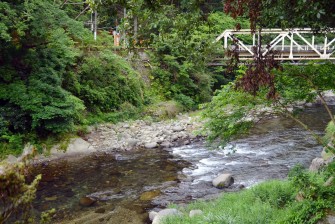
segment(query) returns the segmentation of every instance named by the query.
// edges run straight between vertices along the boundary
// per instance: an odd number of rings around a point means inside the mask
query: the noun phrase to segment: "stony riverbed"
[[[196,199],[215,197],[225,191],[212,187],[211,180],[218,174],[224,172],[232,173],[235,179],[235,184],[228,191],[237,190],[242,186],[249,187],[258,182],[274,178],[285,178],[289,169],[297,163],[301,163],[308,167],[311,160],[320,155],[322,148],[303,130],[291,121],[284,118],[274,118],[256,127],[251,134],[232,142],[222,151],[208,149],[201,139],[192,132],[202,125],[196,118],[181,114],[178,119],[154,123],[145,121],[135,121],[127,123],[113,124],[106,124],[95,127],[84,139],[77,139],[72,142],[64,159],[45,159],[40,162],[36,172],[44,175],[34,205],[37,211],[44,211],[56,207],[55,223],[150,223],[148,216],[148,211],[162,209],[170,203],[184,204]],[[302,118],[311,125],[314,130],[321,134],[327,122],[326,116],[322,108],[317,107],[308,109]]]

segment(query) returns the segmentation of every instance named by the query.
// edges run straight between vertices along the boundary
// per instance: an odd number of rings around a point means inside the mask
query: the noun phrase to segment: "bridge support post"
[[[289,59],[293,59],[293,43],[294,39],[294,35],[293,31],[291,37],[290,50]]]

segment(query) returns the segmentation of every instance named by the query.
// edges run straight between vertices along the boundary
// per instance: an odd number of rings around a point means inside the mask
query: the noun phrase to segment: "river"
[[[34,171],[43,175],[34,204],[34,208],[37,213],[56,207],[53,223],[149,223],[147,211],[163,208],[171,203],[183,204],[199,198],[212,198],[225,191],[234,191],[244,187],[250,187],[255,184],[270,179],[282,179],[286,177],[289,170],[298,163],[308,167],[312,159],[319,156],[322,149],[307,132],[303,130],[292,121],[285,118],[274,118],[258,125],[249,134],[229,143],[223,150],[209,150],[205,143],[199,143],[168,149],[145,149],[126,152],[111,153],[106,152],[96,153],[80,159],[65,159],[41,163]],[[327,115],[322,107],[307,108],[301,118],[314,130],[321,135],[328,121]],[[211,184],[211,179],[223,172],[231,173],[234,177],[235,183],[231,188],[224,190],[215,189]],[[78,203],[87,196],[97,201],[88,207]]]

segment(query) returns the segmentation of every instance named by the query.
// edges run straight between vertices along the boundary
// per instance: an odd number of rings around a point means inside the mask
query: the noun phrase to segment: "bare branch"
[[[80,16],[88,10],[89,10],[90,6],[89,5],[74,18],[76,19],[80,17]]]

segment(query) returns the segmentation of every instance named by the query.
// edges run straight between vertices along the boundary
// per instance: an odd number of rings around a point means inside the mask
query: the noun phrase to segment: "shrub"
[[[18,163],[10,164],[4,164],[0,165],[0,223],[4,223],[9,220],[13,218],[14,214],[16,216],[16,220],[20,220],[19,224],[20,223],[33,223],[33,218],[31,215],[31,203],[35,196],[37,186],[41,178],[41,175],[35,176],[32,180],[28,181],[26,176],[29,171],[28,163],[29,159],[33,154],[26,154],[25,156],[21,157]]]

